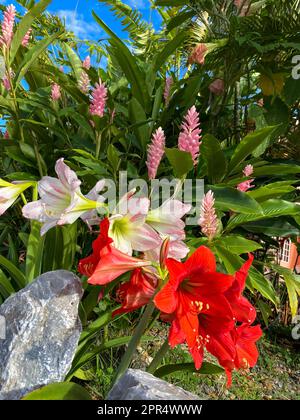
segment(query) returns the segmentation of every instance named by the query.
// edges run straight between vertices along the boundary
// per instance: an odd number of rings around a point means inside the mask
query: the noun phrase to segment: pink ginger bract
[[[92,93],[92,98],[90,106],[90,111],[91,115],[100,116],[98,117],[103,117],[104,113],[104,111],[107,99],[107,89],[105,85],[100,81],[95,86]]]
[[[84,93],[88,93],[90,85],[90,80],[88,74],[84,71],[82,71],[78,84],[79,85],[79,89]]]
[[[22,45],[23,47],[27,47],[29,43],[30,38],[32,31],[32,29],[30,28],[25,35],[22,41]]]
[[[195,166],[197,163],[199,152],[201,136],[200,135],[202,130],[200,129],[199,114],[197,111],[195,106],[192,106],[185,117],[185,121],[181,125],[182,131],[179,136],[178,145],[179,149],[183,151],[190,152],[192,156]]]
[[[213,239],[217,232],[218,226],[218,220],[215,209],[214,205],[215,205],[214,193],[210,190],[204,197],[202,201],[201,210],[201,215],[198,223],[201,227],[202,233],[209,238],[209,240]]]
[[[165,103],[167,107],[170,101],[171,88],[173,84],[173,80],[172,76],[168,76],[170,77],[167,77],[165,82],[164,97]]]
[[[2,24],[2,33],[1,40],[4,45],[8,48],[10,47],[13,37],[13,30],[15,19],[16,14],[16,10],[15,6],[11,4],[6,9],[4,13],[4,18]]]
[[[148,154],[146,163],[148,170],[148,175],[149,179],[155,179],[159,165],[164,154],[165,144],[165,136],[164,132],[160,126],[153,135],[152,137],[152,141],[149,146],[148,149]]]
[[[249,165],[246,165],[243,171],[243,174],[247,177],[251,176],[253,173],[254,169],[252,165],[251,164],[247,164]]]
[[[59,85],[55,83],[54,83],[51,88],[51,99],[54,101],[58,101],[61,97],[61,90]]]
[[[89,70],[91,66],[91,63],[90,56],[88,56],[83,60],[82,65],[82,67],[87,70]]]

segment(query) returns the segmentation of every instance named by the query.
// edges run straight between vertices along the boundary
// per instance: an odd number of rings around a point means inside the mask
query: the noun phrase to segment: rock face
[[[63,381],[70,368],[76,349],[81,331],[81,325],[78,315],[78,307],[82,293],[82,286],[79,278],[72,273],[64,270],[59,270],[43,274],[25,288],[9,298],[0,307],[0,318],[5,320],[5,339],[0,339],[0,399],[20,399],[29,392],[44,385],[55,382]]]
[[[115,384],[111,390],[107,398],[109,400],[199,400],[199,397],[186,391],[181,388],[169,383],[141,370],[133,369],[128,369],[125,373]]]

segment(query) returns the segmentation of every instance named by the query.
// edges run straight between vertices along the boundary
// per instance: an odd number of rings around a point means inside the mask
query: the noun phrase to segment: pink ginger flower
[[[51,88],[51,99],[54,101],[58,101],[61,97],[61,90],[60,86],[56,83],[54,83]]]
[[[90,106],[90,111],[91,115],[95,115],[101,117],[103,117],[104,113],[104,111],[107,99],[107,89],[100,79],[99,83],[96,83],[95,87],[93,90],[92,94],[92,98]]]
[[[9,78],[6,76],[4,76],[4,78],[2,80],[4,88],[8,91],[12,90],[11,89],[11,86]]]
[[[251,176],[253,173],[254,169],[252,165],[251,164],[247,164],[249,165],[246,165],[243,171],[243,174],[247,177]]]
[[[255,187],[256,186],[251,183],[255,180],[253,179],[249,179],[251,180],[247,180],[239,184],[238,183],[237,189],[240,191],[245,192],[249,190],[250,189]],[[254,170],[253,166],[251,164],[247,164],[249,165],[246,165],[243,171],[243,175],[246,177],[248,177],[252,175]]]
[[[13,29],[15,20],[16,12],[15,6],[11,4],[7,7],[5,12],[4,13],[4,18],[2,24],[2,35],[1,40],[4,45],[8,48],[10,47],[13,37]]]
[[[78,84],[80,90],[84,93],[89,93],[90,81],[89,77],[85,71],[82,71]]]
[[[32,29],[30,28],[25,35],[22,41],[22,45],[23,47],[27,47],[29,43],[30,38],[32,31]]]
[[[222,95],[224,91],[224,81],[221,79],[215,79],[209,86],[209,91],[218,96]]]
[[[83,60],[82,65],[82,67],[87,70],[89,70],[91,66],[91,63],[90,56],[88,56]]]
[[[171,88],[173,84],[173,80],[172,76],[166,78],[164,93],[164,98],[166,106],[168,106],[170,101],[170,98]]]
[[[163,130],[160,126],[153,135],[152,137],[152,141],[148,148],[148,154],[147,158],[146,165],[148,169],[148,175],[149,179],[155,179],[159,165],[164,154],[165,144],[165,135]]]
[[[245,181],[239,184],[238,183],[237,189],[242,192],[245,192],[249,190],[250,189],[255,187],[255,185],[252,185],[252,183],[254,180],[255,179],[251,179],[246,181]]]
[[[201,227],[201,230],[204,235],[208,237],[209,240],[212,240],[215,236],[217,232],[218,226],[218,220],[215,209],[214,205],[215,205],[214,193],[210,190],[204,197],[202,201],[201,210],[201,215],[199,219],[198,223]]]
[[[203,43],[198,43],[200,44],[196,45],[194,49],[193,49],[188,61],[190,63],[188,64],[197,63],[203,65],[205,61],[205,57],[208,51],[208,50],[207,46]]]
[[[199,119],[199,114],[197,111],[195,106],[192,106],[188,111],[187,115],[184,117],[185,121],[181,124],[182,131],[179,136],[178,145],[179,149],[183,151],[190,152],[192,156],[195,166],[197,163],[197,159],[198,159],[201,136],[200,135],[202,130],[199,128],[200,124]]]
[[[5,140],[6,139],[9,139],[10,137],[10,136],[7,129],[6,129],[3,136]]]

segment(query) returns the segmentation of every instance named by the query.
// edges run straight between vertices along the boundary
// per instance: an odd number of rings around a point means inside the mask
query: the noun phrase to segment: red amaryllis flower
[[[243,324],[238,327],[233,329],[230,333],[222,334],[210,341],[206,349],[217,358],[221,366],[224,366],[227,376],[227,386],[230,387],[232,382],[231,372],[235,369],[247,369],[254,366],[257,362],[258,356],[259,354],[256,345],[256,341],[259,340],[262,335],[262,331],[260,325],[252,326],[248,324]]]
[[[93,253],[89,256],[80,260],[78,266],[78,271],[83,275],[90,277],[94,272],[99,262],[100,258],[100,251],[104,249],[105,247],[110,245],[113,242],[111,238],[108,237],[109,224],[109,220],[106,218],[101,221],[100,226],[100,233],[97,239],[92,243]]]
[[[256,346],[256,342],[260,339],[262,335],[262,331],[259,325],[254,326],[250,326],[247,324],[242,324],[234,330],[236,347],[237,351],[235,361],[235,368],[242,368],[247,369],[256,365],[259,353]]]
[[[254,258],[253,255],[249,254],[248,262],[247,260],[240,269],[236,272],[233,284],[225,293],[225,297],[227,298],[230,303],[235,319],[239,322],[252,324],[256,317],[256,310],[251,304],[242,294],[244,290],[247,276],[252,263]]]
[[[123,284],[118,288],[117,295],[118,300],[122,303],[122,307],[113,312],[113,316],[116,316],[117,314],[126,313],[133,311],[149,303],[150,300],[154,295],[157,284],[157,279],[153,276],[142,271],[142,269],[138,268],[133,271],[129,281]]]
[[[208,248],[201,246],[186,262],[182,263],[172,259],[167,259],[166,264],[169,271],[169,281],[156,296],[154,300],[156,306],[163,312],[167,314],[174,314],[176,319],[170,334],[170,341],[172,345],[178,341],[180,336],[176,338],[176,331],[180,335],[181,340],[184,335],[190,349],[197,345],[205,344],[211,335],[216,334],[224,333],[232,329],[234,325],[232,310],[223,293],[232,285],[233,280],[232,276],[216,272],[216,263],[214,255]]]
[[[151,262],[137,258],[133,257],[123,253],[117,249],[112,246],[107,246],[100,251],[100,259],[98,264],[92,276],[88,280],[88,284],[99,285],[104,285],[114,280],[123,274],[136,268],[150,266]]]

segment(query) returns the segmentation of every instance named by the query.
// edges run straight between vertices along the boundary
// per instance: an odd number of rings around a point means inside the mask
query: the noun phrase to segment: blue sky
[[[126,32],[122,32],[121,26],[118,21],[104,4],[96,0],[53,0],[48,9],[51,12],[57,13],[60,17],[65,18],[66,24],[69,30],[73,30],[78,37],[82,39],[97,39],[101,36],[102,32],[98,25],[94,21],[91,13],[93,9],[122,39],[126,38]],[[153,20],[152,21],[157,28],[160,20],[157,12],[150,10],[150,0],[123,0],[123,2],[139,10],[147,21]],[[9,4],[13,3],[16,4],[15,0],[0,0],[0,3]]]

